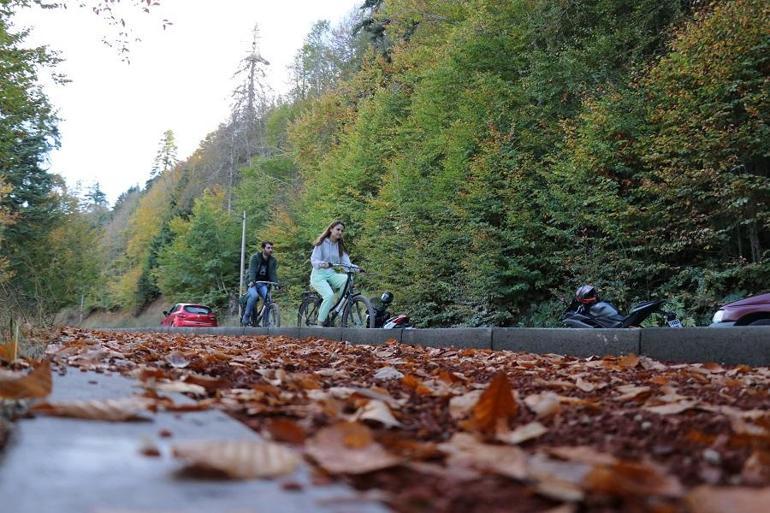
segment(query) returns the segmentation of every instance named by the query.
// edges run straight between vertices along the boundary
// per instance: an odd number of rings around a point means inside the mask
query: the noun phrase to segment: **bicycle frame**
[[[330,317],[335,318],[342,315],[342,313],[349,299],[359,294],[354,290],[354,280],[353,275],[358,271],[351,267],[346,266],[343,264],[332,264],[333,267],[339,267],[345,270],[347,276],[347,280],[340,293],[339,297],[334,305],[330,308],[329,313]]]
[[[260,284],[267,285],[267,291],[266,295],[264,299],[261,303],[261,306],[256,313],[256,317],[252,321],[253,324],[258,326],[262,322],[264,314],[267,306],[272,305],[272,286],[277,285],[275,282],[267,281],[255,281],[254,283],[255,285]]]

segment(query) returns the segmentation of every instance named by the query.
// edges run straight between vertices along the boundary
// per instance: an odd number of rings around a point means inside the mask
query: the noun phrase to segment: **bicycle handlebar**
[[[255,281],[251,283],[255,285],[258,284],[263,284],[279,286],[280,285],[278,282],[266,281]]]
[[[330,267],[338,267],[343,269],[347,272],[364,272],[361,267],[353,264],[354,265],[349,265],[342,263],[336,263],[326,262],[328,263]]]

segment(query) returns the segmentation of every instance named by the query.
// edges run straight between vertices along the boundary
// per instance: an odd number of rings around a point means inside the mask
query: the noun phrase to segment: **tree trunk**
[[[759,263],[761,259],[761,247],[759,237],[758,229],[756,220],[749,225],[749,239],[751,251],[752,262]]]

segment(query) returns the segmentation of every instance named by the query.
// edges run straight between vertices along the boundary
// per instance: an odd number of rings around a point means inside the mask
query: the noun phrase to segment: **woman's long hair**
[[[336,225],[342,225],[344,229],[345,225],[341,220],[333,220],[327,227],[317,238],[314,242],[314,246],[318,246],[322,244],[325,239],[330,236],[331,231]],[[344,239],[342,237],[338,240],[339,256],[341,260],[346,249],[345,248]]]

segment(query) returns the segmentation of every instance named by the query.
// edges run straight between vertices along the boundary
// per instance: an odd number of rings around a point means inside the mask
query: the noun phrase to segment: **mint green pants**
[[[310,286],[314,289],[322,296],[323,300],[319,309],[318,318],[318,322],[320,323],[326,320],[330,310],[335,301],[335,291],[340,291],[347,281],[347,275],[342,273],[338,273],[331,269],[313,269],[310,278]]]

